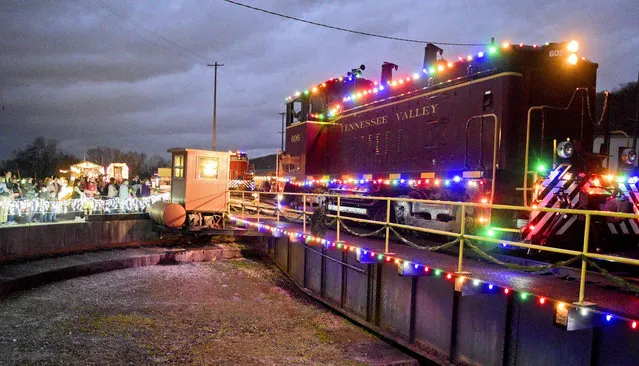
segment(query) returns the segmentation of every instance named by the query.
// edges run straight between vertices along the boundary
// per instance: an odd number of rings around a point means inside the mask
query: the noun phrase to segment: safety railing
[[[334,218],[336,222],[336,241],[340,241],[342,221],[347,221],[365,224],[382,225],[384,229],[384,252],[389,254],[390,232],[397,233],[395,229],[404,229],[454,238],[459,245],[458,264],[457,269],[458,273],[463,273],[464,247],[469,244],[476,252],[479,248],[469,241],[484,242],[573,256],[581,260],[580,282],[578,303],[584,306],[586,276],[588,264],[594,264],[593,260],[604,260],[639,266],[639,259],[595,253],[589,251],[592,216],[597,216],[616,219],[632,219],[639,220],[639,215],[626,213],[602,211],[516,206],[467,202],[441,201],[405,198],[303,193],[283,193],[240,191],[230,191],[229,215],[233,209],[244,217],[251,215],[259,223],[262,218],[276,218],[278,223],[282,216],[290,219],[287,214],[299,214],[298,218],[302,218],[302,231],[307,234],[307,220],[315,211],[308,211],[309,201],[313,201],[311,206],[324,200],[329,200],[337,206],[335,214],[326,213],[326,217]],[[580,215],[584,217],[584,232],[580,250],[553,247],[497,238],[491,236],[468,232],[466,225],[468,208],[478,208],[495,210],[549,212]],[[459,231],[449,231],[402,224],[391,221],[392,202],[401,202],[431,205],[447,205],[461,210],[459,217]],[[357,201],[385,201],[385,221],[374,220],[358,217],[342,215],[342,200]],[[292,201],[298,204],[301,198],[301,207],[282,205],[285,197],[294,197],[298,201]],[[518,232],[517,228],[504,230]],[[574,260],[559,262],[568,263]]]

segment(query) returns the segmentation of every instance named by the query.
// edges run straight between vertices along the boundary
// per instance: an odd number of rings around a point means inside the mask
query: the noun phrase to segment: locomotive
[[[598,64],[578,55],[579,44],[573,41],[540,45],[492,44],[474,53],[451,61],[444,58],[442,49],[433,44],[426,44],[421,70],[397,77],[398,65],[384,61],[380,81],[362,78],[365,65],[353,69],[344,76],[334,77],[286,98],[286,146],[281,158],[282,171],[289,181],[288,190],[309,190],[363,196],[386,196],[448,201],[462,201],[535,207],[552,207],[637,212],[636,195],[638,178],[625,176],[636,163],[636,152],[628,145],[619,149],[623,159],[617,172],[606,170],[602,162],[609,154],[610,135],[595,115],[594,105]],[[487,226],[520,229],[521,239],[534,243],[562,245],[583,234],[583,215],[563,215],[536,211],[517,217],[503,211],[477,209],[467,215],[475,228]],[[441,230],[453,230],[459,225],[460,214],[455,207],[406,201],[394,201],[390,214],[395,222]],[[608,238],[622,236],[635,245],[639,227],[636,219],[594,222],[602,243],[612,243]],[[341,212],[383,221],[386,216],[386,203],[374,200],[350,200],[345,196],[341,201]],[[593,151],[594,133],[603,131],[604,140],[598,152]],[[328,202],[329,211],[337,211],[336,202]]]

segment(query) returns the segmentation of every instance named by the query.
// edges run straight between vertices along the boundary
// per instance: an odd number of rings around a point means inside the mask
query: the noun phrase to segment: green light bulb
[[[541,173],[545,172],[546,170],[546,166],[543,164],[541,163],[537,165],[537,171]]]
[[[497,48],[494,46],[490,46],[489,49],[489,53],[491,53],[492,54],[497,52]]]

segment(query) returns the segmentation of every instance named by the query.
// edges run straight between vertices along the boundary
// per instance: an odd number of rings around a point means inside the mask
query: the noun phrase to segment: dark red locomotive
[[[592,153],[594,104],[597,65],[577,55],[578,45],[575,41],[540,46],[517,44],[492,45],[471,55],[451,61],[444,59],[442,50],[431,43],[426,46],[423,67],[418,72],[399,77],[393,74],[399,66],[384,62],[379,82],[361,78],[364,65],[342,77],[330,79],[287,99],[286,150],[282,157],[282,167],[292,184],[305,187],[321,185],[339,191],[418,198],[528,205],[538,200],[543,177],[561,166],[579,176],[580,172],[602,174],[601,161]],[[456,214],[453,209],[407,202],[395,205],[393,212],[395,220],[423,227],[450,228],[454,223]],[[346,201],[345,212],[378,218],[385,210],[372,202],[368,205]],[[512,218],[493,215],[491,225],[512,226]],[[540,241],[526,226],[524,235],[531,241]],[[544,204],[550,207],[562,207],[556,200]],[[489,220],[478,214],[474,217],[480,224]]]

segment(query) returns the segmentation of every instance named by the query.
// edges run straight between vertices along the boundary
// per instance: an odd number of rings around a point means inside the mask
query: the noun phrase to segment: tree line
[[[610,125],[610,130],[622,130],[632,135],[639,133],[639,121],[637,121],[638,96],[639,90],[637,81],[619,85],[617,88],[611,91],[608,100],[608,115],[603,114],[604,110],[605,92],[600,92],[596,94],[596,113],[595,120],[603,117],[604,122],[608,121]]]
[[[10,159],[0,161],[0,170],[10,170],[22,177],[33,177],[38,179],[53,176],[60,176],[60,170],[68,170],[71,165],[82,161],[79,157],[62,149],[57,140],[37,137],[28,145],[22,149],[14,150]],[[144,153],[129,151],[122,151],[116,148],[106,147],[95,147],[86,152],[86,160],[106,167],[112,163],[127,163],[131,176],[150,177],[161,167],[169,167],[170,161],[158,155],[148,156]]]

